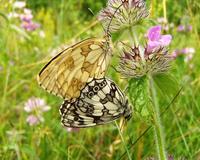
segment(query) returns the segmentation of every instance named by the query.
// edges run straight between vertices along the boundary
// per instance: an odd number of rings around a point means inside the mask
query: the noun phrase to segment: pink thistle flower
[[[166,47],[171,43],[172,37],[171,35],[161,35],[161,26],[153,26],[155,27],[151,27],[148,31],[147,35],[148,39],[147,46],[147,50],[148,52],[152,52],[153,51],[161,48]]]
[[[117,71],[121,73],[123,77],[128,78],[137,78],[142,77],[148,74],[155,75],[153,74],[163,73],[167,71],[170,67],[170,63],[173,59],[174,58],[170,55],[169,55],[167,50],[165,49],[167,48],[160,48],[155,50],[149,51],[147,47],[137,46],[139,47],[133,46],[134,47],[125,48],[128,46],[124,46],[124,50],[120,57],[119,67],[118,65],[117,70]]]
[[[109,27],[110,32],[114,32],[122,28],[131,26],[135,25],[143,19],[147,17],[149,15],[149,11],[147,10],[145,1],[143,0],[128,0],[124,1],[120,0],[108,0],[107,7],[102,10],[99,14],[98,18],[103,24],[106,28]]]

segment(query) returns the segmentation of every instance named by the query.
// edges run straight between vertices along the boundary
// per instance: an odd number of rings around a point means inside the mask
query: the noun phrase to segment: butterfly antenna
[[[125,2],[127,1],[125,0],[123,1],[121,0],[122,3],[118,6],[113,14],[109,23],[107,27],[106,33],[107,34],[105,35],[110,37],[110,30],[109,32],[110,28],[110,27],[114,17],[115,17],[115,15],[120,8],[124,3]]]
[[[94,17],[95,15],[91,8],[88,8],[88,9],[91,13]],[[103,23],[100,23],[104,31],[105,33],[106,31],[106,30],[102,24]]]

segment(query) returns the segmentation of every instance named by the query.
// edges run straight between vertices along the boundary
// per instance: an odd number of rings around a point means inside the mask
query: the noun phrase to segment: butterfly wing
[[[131,108],[128,104],[128,101],[122,92],[116,85],[114,82],[106,78],[103,78],[99,79],[94,79],[86,85],[84,89],[81,91],[81,95],[80,96],[75,102],[71,103],[67,101],[64,101],[63,105],[61,106],[60,111],[62,118],[61,122],[64,126],[69,127],[74,127],[78,128],[95,126],[96,125],[105,124],[113,121],[122,116],[125,116],[125,118],[129,118],[131,115]]]
[[[108,51],[109,47],[106,39],[91,38],[82,41],[64,50],[56,56],[49,61],[40,72],[38,76],[38,82],[43,88],[49,92],[62,97],[66,100],[70,100],[72,98],[77,98],[80,94],[80,90],[84,88],[85,84],[93,78],[102,78],[105,74],[106,69],[108,66],[111,55]]]

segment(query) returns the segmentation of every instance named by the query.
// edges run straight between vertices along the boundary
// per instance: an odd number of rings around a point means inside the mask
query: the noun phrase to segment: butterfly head
[[[128,98],[126,101],[125,109],[123,115],[124,113],[124,117],[127,121],[130,120],[131,116],[132,118],[132,107],[128,102]]]

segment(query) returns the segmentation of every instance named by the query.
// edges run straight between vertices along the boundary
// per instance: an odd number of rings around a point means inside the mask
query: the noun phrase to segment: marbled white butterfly
[[[130,119],[132,111],[132,107],[129,105],[128,100],[123,93],[119,88],[114,82],[107,78],[102,78],[100,79],[94,79],[86,84],[86,85],[81,91],[80,97],[77,98],[76,101],[72,102],[68,101],[64,101],[64,102],[60,108],[60,113],[62,117],[61,120],[62,124],[67,127],[71,127],[80,128],[89,127],[97,125],[104,124],[108,123],[122,116],[126,119]]]

